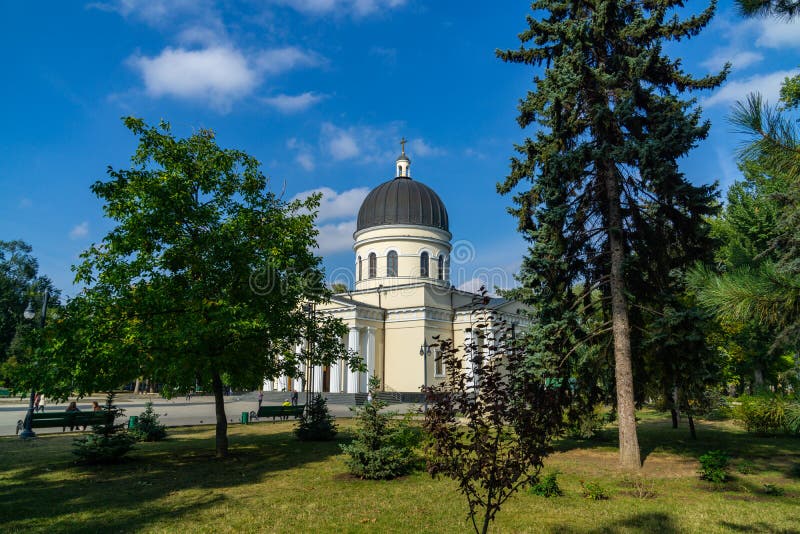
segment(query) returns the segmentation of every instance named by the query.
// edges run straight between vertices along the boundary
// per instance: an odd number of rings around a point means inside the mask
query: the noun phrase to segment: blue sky
[[[199,0],[110,0],[93,2],[4,2],[0,8],[0,40],[5,74],[0,89],[0,240],[23,239],[33,246],[41,268],[68,295],[75,295],[70,267],[91,243],[100,241],[111,226],[88,186],[105,178],[106,166],[127,167],[136,142],[119,120],[124,115],[139,116],[152,123],[168,119],[177,135],[186,136],[199,127],[214,128],[220,145],[242,149],[260,159],[274,189],[285,190],[287,198],[317,189],[326,194],[319,221],[321,252],[330,278],[346,278],[353,265],[351,246],[357,208],[369,189],[392,177],[401,135],[408,138],[413,177],[436,189],[448,207],[454,242],[459,242],[453,273],[457,286],[488,275],[491,284],[507,284],[525,249],[506,210],[511,200],[495,194],[495,183],[505,177],[514,145],[532,132],[522,132],[515,121],[517,100],[531,88],[532,69],[495,60],[494,49],[516,47],[530,7],[527,1],[375,0],[267,0],[246,2]],[[681,163],[685,174],[696,183],[719,181],[724,187],[738,177],[733,156],[740,141],[726,120],[732,103],[757,89],[774,102],[780,82],[800,66],[800,21],[744,20],[723,0],[717,17],[700,37],[667,48],[671,55],[683,58],[688,71],[702,75],[730,60],[735,65],[727,84],[717,91],[696,95],[713,125],[709,138]]]

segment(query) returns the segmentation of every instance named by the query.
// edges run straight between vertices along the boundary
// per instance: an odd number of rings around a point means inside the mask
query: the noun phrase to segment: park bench
[[[274,422],[277,417],[287,420],[290,415],[298,419],[302,414],[306,405],[298,405],[296,406],[264,406],[260,407],[257,414],[255,414],[257,419],[264,417],[272,417]]]
[[[108,421],[108,414],[104,412],[87,411],[89,412],[58,412],[36,413],[32,413],[32,418],[31,428],[53,428],[62,427],[62,432],[68,427],[83,427],[103,424]],[[17,435],[24,427],[24,420],[18,420],[16,429]]]
[[[9,397],[11,396],[11,392],[9,389],[5,388],[0,388],[0,397]]]

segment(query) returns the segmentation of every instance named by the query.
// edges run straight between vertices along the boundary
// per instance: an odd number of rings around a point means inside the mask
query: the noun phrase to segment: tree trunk
[[[629,319],[623,274],[624,250],[620,196],[616,176],[613,168],[605,168],[604,176],[608,205],[608,234],[611,264],[610,275],[610,289],[612,305],[612,327],[614,344],[616,389],[618,410],[619,446],[619,454],[620,466],[625,469],[637,470],[641,468],[641,461],[636,427]]]
[[[220,459],[228,456],[227,419],[225,411],[223,386],[221,378],[217,370],[212,370],[212,387],[215,399],[216,425],[216,456]]]
[[[678,407],[680,406],[679,401],[679,395],[678,388],[674,386],[672,393],[672,406],[671,410],[672,420],[672,428],[677,430],[679,422],[679,414]]]
[[[688,422],[690,431],[690,435],[692,439],[697,439],[695,428],[694,424],[693,417],[690,413],[687,417]]]
[[[139,393],[140,380],[141,379],[137,377],[135,381],[134,387],[133,390],[133,394],[136,395]]]
[[[760,366],[754,369],[754,388],[756,393],[760,392],[764,386],[764,382],[763,371]]]

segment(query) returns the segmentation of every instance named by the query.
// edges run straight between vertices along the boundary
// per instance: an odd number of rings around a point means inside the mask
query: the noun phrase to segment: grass
[[[139,444],[124,464],[90,468],[74,464],[69,436],[45,435],[30,443],[11,437],[0,439],[0,532],[369,532],[467,532],[466,503],[451,480],[433,480],[423,471],[395,481],[378,482],[355,480],[347,474],[337,443],[301,443],[292,436],[292,422],[229,426],[232,456],[224,461],[213,458],[213,428],[208,426],[173,429],[167,442]],[[672,431],[667,415],[644,412],[638,429],[645,463],[641,474],[634,476],[616,470],[616,429],[608,428],[592,441],[561,440],[545,464],[546,471],[559,471],[558,482],[565,496],[546,499],[523,491],[514,496],[499,514],[492,530],[496,532],[800,532],[800,439],[752,437],[727,422],[698,422],[698,440],[690,440],[686,427]],[[696,458],[711,449],[724,449],[730,454],[733,466],[745,460],[751,468],[746,475],[731,469],[732,481],[720,486],[698,480]],[[600,482],[610,499],[591,501],[581,496],[581,482]],[[340,419],[344,434],[353,422]]]

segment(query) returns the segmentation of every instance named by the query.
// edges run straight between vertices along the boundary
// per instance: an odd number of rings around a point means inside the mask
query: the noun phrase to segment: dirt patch
[[[643,474],[656,478],[664,478],[671,479],[678,478],[697,477],[698,464],[696,460],[680,456],[674,455],[650,454],[645,460],[642,469]]]

